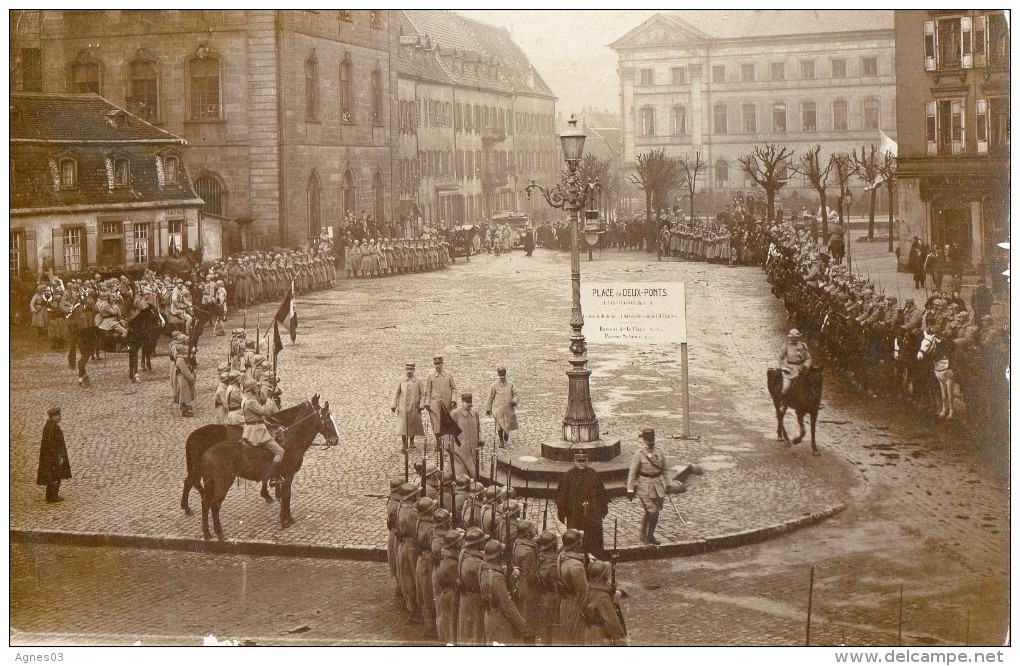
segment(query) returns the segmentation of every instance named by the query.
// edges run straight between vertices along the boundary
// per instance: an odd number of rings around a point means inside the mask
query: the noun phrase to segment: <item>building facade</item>
[[[313,237],[347,212],[389,217],[394,199],[392,169],[396,75],[392,62],[397,45],[388,10],[162,10],[26,10],[12,13],[12,89],[51,92],[96,92],[149,122],[187,139],[194,189],[205,202],[204,213],[237,222],[246,248],[297,245]]]
[[[209,257],[218,258],[220,224],[215,220],[201,220],[199,212],[205,203],[194,193],[184,160],[186,143],[182,138],[150,124],[94,94],[11,93],[10,98],[10,186],[9,273],[11,280],[32,280],[43,271],[79,271],[96,266],[138,266],[202,245]]]
[[[917,236],[932,246],[957,245],[963,258],[977,268],[984,262],[997,273],[1005,268],[1006,255],[994,245],[1009,239],[1010,129],[1010,53],[1008,21],[1002,10],[895,11],[899,143],[898,162],[901,238]]]
[[[548,214],[545,201],[529,200],[523,192],[532,179],[547,183],[556,179],[562,163],[555,127],[555,97],[506,30],[438,10],[407,10],[393,13],[399,22],[399,54],[397,58],[399,137],[395,156],[402,210],[411,211],[413,202],[428,222],[453,224],[476,223],[502,211]]]
[[[624,168],[633,168],[637,155],[661,147],[671,156],[698,155],[709,165],[701,189],[716,203],[730,200],[736,192],[751,190],[753,183],[742,171],[737,160],[765,142],[791,147],[797,156],[819,144],[824,156],[872,145],[879,146],[882,132],[894,139],[896,127],[893,15],[891,11],[828,11],[794,10],[710,11],[658,13],[609,45],[619,56]],[[798,190],[813,197],[805,179],[796,175],[784,191]]]

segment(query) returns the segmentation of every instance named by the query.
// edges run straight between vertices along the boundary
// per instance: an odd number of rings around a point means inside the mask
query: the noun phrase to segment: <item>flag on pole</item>
[[[291,286],[284,300],[281,304],[275,316],[275,321],[288,328],[290,337],[292,343],[296,341],[297,323],[297,317],[294,305],[294,287],[292,282]]]
[[[279,323],[274,320],[273,327],[273,338],[271,351],[273,360],[274,376],[277,366],[277,359],[278,353],[282,350],[283,346],[279,330]]]

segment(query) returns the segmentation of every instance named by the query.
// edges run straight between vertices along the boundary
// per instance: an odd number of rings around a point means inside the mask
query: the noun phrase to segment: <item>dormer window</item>
[[[114,187],[127,187],[130,183],[130,163],[128,159],[124,158],[115,159],[114,166]]]
[[[178,181],[179,159],[173,156],[164,158],[164,182],[169,185],[176,185]]]
[[[60,185],[61,189],[70,189],[76,187],[76,164],[75,160],[68,158],[60,160]]]

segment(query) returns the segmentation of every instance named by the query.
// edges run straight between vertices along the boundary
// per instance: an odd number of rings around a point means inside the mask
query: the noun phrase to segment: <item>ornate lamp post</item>
[[[582,155],[586,136],[577,126],[577,121],[572,115],[568,128],[560,137],[562,148],[568,171],[562,181],[549,190],[532,181],[525,190],[530,198],[533,191],[538,190],[550,206],[566,210],[569,214],[571,222],[571,280],[572,308],[570,322],[572,331],[569,349],[572,355],[569,361],[572,367],[567,371],[568,381],[568,402],[563,424],[563,440],[573,443],[586,443],[599,441],[599,424],[592,405],[589,384],[591,371],[587,369],[586,342],[582,331],[583,321],[580,298],[580,268],[578,228],[582,223],[582,213],[586,208],[586,204],[602,189],[598,183],[581,183],[577,171]],[[590,227],[594,233],[598,225],[595,220],[595,227]]]

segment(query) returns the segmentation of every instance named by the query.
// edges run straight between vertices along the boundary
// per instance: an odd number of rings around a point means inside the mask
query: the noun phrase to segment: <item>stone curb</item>
[[[331,559],[386,562],[387,556],[385,548],[313,545],[309,544],[288,544],[254,541],[211,541],[174,537],[157,537],[134,535],[11,529],[9,542],[14,543],[101,547],[119,547],[223,554]],[[619,561],[635,561],[673,557],[686,557],[717,550],[758,543],[816,524],[843,511],[846,505],[839,504],[771,526],[707,538],[661,545],[623,548],[619,552]]]

